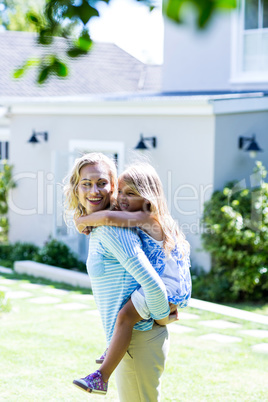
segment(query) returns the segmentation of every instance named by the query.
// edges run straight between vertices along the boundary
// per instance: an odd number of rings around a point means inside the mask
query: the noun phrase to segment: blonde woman
[[[142,243],[136,232],[132,229],[108,226],[101,226],[93,229],[90,235],[87,267],[91,280],[94,297],[100,313],[107,340],[107,346],[109,346],[114,330],[116,319],[119,312],[129,299],[136,288],[140,285],[143,289],[148,307],[154,319],[160,320],[170,315],[170,311],[165,286],[145,255],[142,249]],[[117,369],[116,378],[120,400],[129,402],[148,401],[160,401],[160,380],[167,355],[169,342],[166,327],[157,325],[150,319],[138,323],[134,327],[128,352]],[[115,164],[103,154],[93,153],[84,156],[76,160],[65,188],[66,202],[66,208],[74,213],[75,218],[103,210],[109,210],[113,205],[117,190],[117,181]],[[100,371],[83,379],[86,390],[102,393],[107,393],[107,382],[103,381]],[[78,386],[83,389],[81,380]]]
[[[77,226],[81,232],[86,231],[88,226],[94,226],[105,225],[131,227],[135,226],[142,241],[144,251],[156,271],[161,277],[166,287],[169,301],[173,313],[161,320],[155,320],[158,325],[165,325],[177,319],[176,306],[185,307],[188,303],[191,292],[191,281],[189,267],[189,246],[170,214],[168,210],[161,182],[154,168],[148,164],[131,165],[119,178],[118,197],[118,205],[121,211],[111,211],[107,210],[94,213],[89,216],[82,216],[76,220]],[[100,360],[102,364],[97,372],[78,380],[74,380],[75,385],[89,392],[99,392],[99,386],[97,390],[92,380],[97,373],[106,384],[110,376],[128,350],[134,325],[141,320],[151,320],[151,313],[146,302],[146,297],[142,287],[133,292],[130,299],[120,311],[116,323],[112,339],[107,352]]]

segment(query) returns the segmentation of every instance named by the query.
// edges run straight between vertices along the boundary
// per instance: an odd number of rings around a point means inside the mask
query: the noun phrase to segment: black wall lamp
[[[239,139],[239,145],[238,143],[239,149],[244,149],[244,151],[249,152],[249,154],[251,158],[255,158],[257,154],[257,152],[261,152],[263,151],[259,146],[256,141],[256,137],[254,133],[252,136],[253,137],[246,137],[240,136]],[[245,148],[243,148],[246,142],[250,144]]]
[[[30,143],[35,144],[40,142],[37,138],[37,136],[42,136],[44,140],[44,141],[48,141],[48,133],[46,132],[35,132],[33,129],[33,133],[31,137],[28,141]]]
[[[150,140],[152,148],[156,148],[157,142],[157,141],[156,137],[143,137],[142,133],[140,139],[140,140],[135,149],[140,150],[147,150],[149,149],[145,142]]]

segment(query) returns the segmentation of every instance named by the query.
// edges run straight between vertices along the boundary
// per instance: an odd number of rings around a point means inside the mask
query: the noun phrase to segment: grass
[[[72,386],[72,380],[86,375],[96,369],[95,359],[105,350],[105,341],[100,319],[94,312],[96,308],[94,300],[79,301],[80,294],[90,293],[87,289],[82,290],[65,285],[19,275],[1,275],[0,277],[0,286],[12,290],[29,291],[33,297],[50,296],[59,298],[59,303],[51,305],[42,305],[31,303],[30,298],[20,299],[11,299],[11,312],[0,313],[0,348],[1,352],[0,365],[1,378],[0,387],[0,401],[27,401],[31,402],[52,401],[76,402],[81,401],[118,401],[114,378],[109,382],[109,391],[106,397],[89,395]],[[191,402],[210,401],[237,402],[258,401],[267,401],[268,389],[267,375],[268,355],[253,352],[250,347],[258,343],[268,342],[268,339],[258,339],[241,334],[239,330],[250,329],[268,329],[264,325],[253,323],[200,310],[188,308],[184,312],[198,314],[199,319],[180,319],[180,325],[191,327],[194,331],[181,334],[170,332],[171,341],[169,355],[162,383],[162,402],[173,401]],[[238,336],[242,339],[240,343],[224,344],[202,340],[199,336],[214,332],[229,335]],[[200,321],[219,319],[226,319],[241,325],[240,329],[213,329],[200,324]],[[70,302],[85,303],[86,309],[72,311],[64,310],[56,307]],[[52,295],[53,289],[68,289],[69,291],[59,295]],[[30,290],[23,287],[30,282],[41,285]],[[1,278],[13,279],[8,284],[1,283]],[[266,312],[267,306],[262,308]]]

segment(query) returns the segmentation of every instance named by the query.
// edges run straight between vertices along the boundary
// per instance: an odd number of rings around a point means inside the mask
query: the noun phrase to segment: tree
[[[38,34],[38,44],[45,46],[52,46],[55,37],[61,37],[65,39],[66,43],[66,54],[67,58],[76,58],[85,55],[90,51],[92,44],[88,24],[91,18],[95,17],[99,17],[98,7],[98,3],[103,2],[109,4],[111,0],[46,0],[45,6],[41,13],[30,9],[25,13],[27,20]],[[185,9],[190,7],[191,12],[195,14],[195,24],[198,29],[202,29],[206,27],[213,15],[224,9],[232,9],[236,7],[236,0],[164,0],[163,7],[163,13],[175,23],[180,24],[185,22]],[[29,60],[20,68],[15,73],[15,77],[20,78],[30,66],[37,66],[38,70],[38,83],[42,84],[52,75],[56,75],[59,77],[67,77],[68,71],[66,60],[59,58],[56,53],[47,54],[39,59]],[[148,6],[151,10],[155,8],[155,0],[135,0]],[[76,35],[74,35],[73,24],[76,26]],[[3,0],[7,3],[16,0]]]

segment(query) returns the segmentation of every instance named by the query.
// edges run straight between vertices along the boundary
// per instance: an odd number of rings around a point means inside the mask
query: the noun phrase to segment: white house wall
[[[194,92],[203,91],[245,91],[268,90],[268,80],[267,71],[258,70],[254,72],[248,73],[241,71],[242,65],[243,42],[242,35],[240,15],[237,10],[232,12],[221,12],[218,16],[214,16],[208,26],[203,30],[197,30],[191,23],[183,25],[174,24],[166,18],[164,28],[164,53],[163,76],[163,91],[190,91]],[[259,45],[256,41],[256,47]]]
[[[230,90],[231,46],[231,22],[230,15],[228,14],[213,19],[209,26],[205,30],[199,31],[188,25],[176,25],[165,18],[164,45],[163,85],[163,91],[203,91]]]
[[[149,154],[151,162],[156,168],[163,182],[169,205],[173,216],[180,224],[191,244],[193,265],[209,267],[208,255],[196,251],[200,246],[200,221],[204,200],[210,197],[214,179],[214,117],[211,112],[211,106],[207,102],[195,103],[190,106],[182,103],[178,105],[163,104],[154,108],[148,105],[132,105],[130,109],[119,107],[111,114],[102,107],[94,109],[89,104],[82,114],[83,106],[79,105],[66,113],[64,106],[55,106],[53,110],[42,106],[38,112],[34,105],[14,105],[11,130],[11,161],[14,165],[14,173],[18,187],[11,192],[10,225],[10,242],[25,241],[42,245],[55,231],[55,212],[51,198],[52,177],[54,170],[53,154],[68,152],[70,140],[124,141],[126,153],[126,162],[134,161],[138,154],[132,149],[137,145],[141,132],[146,137],[157,136],[157,148],[151,150]],[[48,143],[40,139],[40,144],[34,145],[27,143],[33,131],[48,131]],[[143,116],[138,110],[142,110]]]
[[[266,111],[246,113],[225,114],[216,116],[215,131],[215,164],[214,189],[222,189],[227,182],[233,180],[245,180],[247,186],[250,187],[250,179],[256,160],[261,160],[267,169],[268,166],[268,138],[267,134],[268,122],[268,103]],[[260,152],[254,159],[250,158],[249,153],[238,148],[238,136],[251,137],[255,133],[258,145],[262,148],[264,152]],[[249,146],[246,142],[245,147]]]

